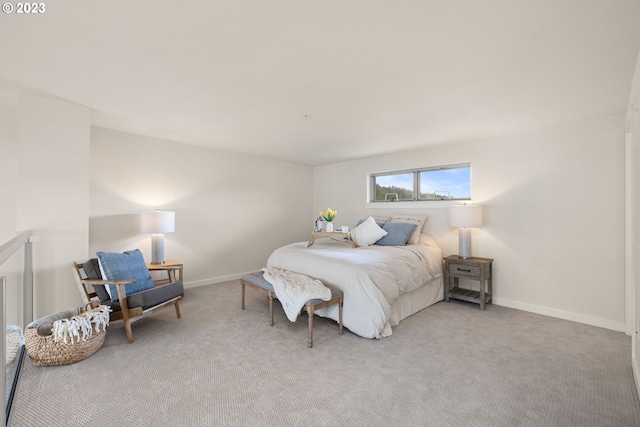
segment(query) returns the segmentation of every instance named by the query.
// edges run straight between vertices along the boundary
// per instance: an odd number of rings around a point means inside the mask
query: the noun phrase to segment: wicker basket
[[[86,311],[77,310],[73,312],[63,312],[37,320],[28,325],[24,332],[27,354],[35,366],[54,366],[70,364],[83,360],[91,355],[101,348],[105,340],[107,331],[107,324],[97,331],[93,322],[93,327],[89,334],[80,333],[80,339],[72,340],[55,340],[51,330],[54,322],[63,319],[72,319],[76,317],[86,316],[90,312],[110,312],[110,306],[100,306],[96,308]]]

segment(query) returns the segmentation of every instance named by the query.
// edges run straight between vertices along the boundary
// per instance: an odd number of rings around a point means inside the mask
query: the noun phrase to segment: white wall
[[[4,242],[15,237],[16,227],[16,213],[15,208],[17,171],[16,173],[17,157],[17,117],[18,93],[14,91],[0,90],[0,157],[3,161],[3,165],[0,168],[0,193],[2,196],[2,209],[0,209],[0,242]]]
[[[176,232],[165,235],[165,259],[179,259],[184,263],[186,287],[213,283],[238,277],[243,273],[260,269],[273,249],[284,244],[307,239],[314,220],[312,208],[312,167],[189,145],[94,127],[91,131],[91,187],[89,256],[95,256],[96,251],[120,251],[137,248],[150,260],[150,236],[139,232],[139,213],[148,210],[162,209],[176,211]]]
[[[627,307],[632,313],[631,319],[632,325],[626,330],[632,334],[632,365],[638,393],[640,397],[640,369],[638,357],[638,351],[640,343],[640,226],[639,222],[640,216],[640,198],[637,193],[640,188],[640,51],[637,60],[629,100],[627,115],[627,152],[626,150],[628,172],[627,177],[627,206],[628,210],[627,229],[627,252],[626,256],[627,266],[628,295]]]
[[[489,140],[480,140],[430,147],[315,168],[314,177],[314,210],[330,207],[340,212],[335,224],[354,226],[358,218],[395,212],[424,213],[430,217],[424,230],[434,235],[446,255],[457,253],[457,231],[448,227],[448,210],[433,202],[414,208],[394,204],[392,209],[374,209],[366,205],[367,173],[470,161],[472,166],[472,202],[484,205],[484,228],[473,230],[473,255],[494,258],[494,303],[623,331],[625,318],[624,257],[624,117],[616,116],[569,124],[562,127]]]
[[[18,125],[18,153],[17,230],[34,230],[34,318],[77,305],[82,301],[71,275],[71,260],[85,251],[88,243],[88,177],[89,127],[90,113],[87,108],[71,103],[32,95],[20,94]]]
[[[88,180],[89,110],[76,104],[13,91],[3,91],[0,126],[3,162],[1,193],[4,206],[0,215],[2,222],[0,233],[4,242],[15,236],[17,231],[33,229],[34,291],[34,317],[40,316],[78,305],[81,300],[71,274],[71,260],[85,252],[88,244]],[[22,270],[23,251],[15,255],[18,261],[5,266],[19,276]],[[11,304],[8,321],[21,324],[19,308]],[[13,286],[8,291],[8,301],[15,305],[18,299]]]
[[[17,162],[17,123],[18,93],[14,91],[0,90],[0,158],[3,164],[0,168],[0,194],[2,198],[2,207],[0,211],[0,245],[16,236],[16,208],[17,174],[16,170]],[[18,285],[23,261],[22,252],[13,256],[4,265],[0,266],[0,277],[6,277],[7,281],[6,292],[6,319],[9,324],[22,325],[21,319],[22,315],[19,308],[22,304]]]

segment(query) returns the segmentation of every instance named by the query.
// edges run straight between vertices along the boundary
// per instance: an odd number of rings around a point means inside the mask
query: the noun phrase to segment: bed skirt
[[[401,321],[423,309],[432,305],[444,299],[444,282],[442,274],[441,276],[432,280],[426,284],[410,292],[400,295],[391,306],[391,310],[389,318],[389,322],[392,327],[397,326]]]

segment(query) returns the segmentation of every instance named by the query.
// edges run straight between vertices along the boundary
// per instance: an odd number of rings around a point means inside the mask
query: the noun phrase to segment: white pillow
[[[418,244],[420,239],[420,235],[422,232],[423,227],[429,217],[422,215],[402,215],[398,214],[396,215],[392,215],[390,222],[402,222],[407,223],[416,224],[417,226],[412,235],[407,242],[407,244]]]
[[[380,239],[388,234],[387,231],[383,230],[376,222],[373,217],[369,216],[367,219],[357,226],[351,231],[351,236],[352,238],[358,246],[369,246],[374,244]]]

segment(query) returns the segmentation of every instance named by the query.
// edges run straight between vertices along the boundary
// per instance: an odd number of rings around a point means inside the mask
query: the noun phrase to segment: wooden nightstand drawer
[[[449,273],[460,276],[476,277],[480,277],[480,267],[476,266],[472,266],[452,263],[453,264],[449,264],[448,269]]]

